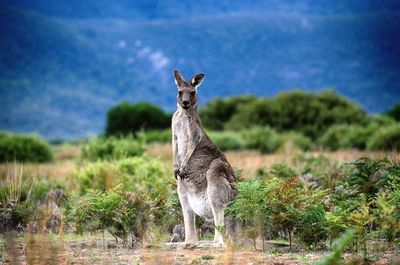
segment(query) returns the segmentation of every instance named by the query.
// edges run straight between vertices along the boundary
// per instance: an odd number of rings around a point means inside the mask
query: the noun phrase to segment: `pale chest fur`
[[[193,129],[191,124],[190,119],[187,115],[178,111],[174,116],[173,120],[173,124],[172,124],[175,137],[176,137],[175,142],[176,140],[177,150],[177,161],[180,165],[182,162],[184,158],[187,153],[192,137],[191,137]]]

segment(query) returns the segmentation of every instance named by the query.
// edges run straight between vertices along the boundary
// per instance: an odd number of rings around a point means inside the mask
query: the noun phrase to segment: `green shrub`
[[[341,235],[340,239],[337,240],[333,245],[332,252],[321,260],[321,261],[316,264],[320,265],[334,265],[341,264],[341,257],[347,246],[351,244],[353,240],[355,235],[355,231],[351,229],[349,229]]]
[[[52,160],[53,156],[49,145],[37,136],[27,135],[14,135],[3,133],[1,133],[0,138],[0,162],[10,162],[14,161],[29,162],[47,162]]]
[[[279,114],[279,110],[275,103],[272,99],[262,98],[257,98],[253,100],[239,105],[238,105],[237,109],[230,119],[230,120],[225,123],[225,128],[232,130],[245,130],[251,127],[256,126],[270,126],[276,129],[276,120]]]
[[[311,139],[308,137],[307,137],[300,133],[294,132],[287,132],[282,135],[283,137],[283,142],[291,147],[295,147],[296,148],[304,151],[309,149],[311,146]]]
[[[100,160],[109,160],[118,159],[142,155],[144,152],[142,145],[138,140],[135,140],[131,135],[124,138],[108,137],[109,138],[103,137],[93,138],[86,144],[81,148],[80,157],[81,160],[95,161]]]
[[[386,158],[375,160],[368,158],[364,157],[346,165],[350,168],[350,172],[344,181],[348,195],[354,197],[359,195],[364,194],[369,198],[375,197],[375,194],[381,189],[386,189],[389,185],[392,176],[396,175],[400,175],[400,167],[397,163],[390,160]]]
[[[168,143],[170,144],[172,140],[172,133],[171,129],[167,129],[163,130],[158,130],[142,131],[138,134],[138,138],[142,141],[148,144],[157,142],[160,143]]]
[[[255,96],[246,95],[242,96],[237,96],[224,99],[218,98],[208,102],[205,106],[200,109],[199,114],[202,121],[203,126],[209,129],[214,130],[221,130],[225,128],[225,123],[229,121],[236,112],[239,106],[248,103],[253,102],[256,98]]]
[[[14,168],[8,169],[7,175],[0,178],[0,233],[8,231],[15,228],[19,225],[24,226],[34,218],[35,203],[32,192],[36,184],[35,179],[31,177],[23,177],[23,173],[22,166],[19,170],[15,165]]]
[[[232,216],[243,223],[245,227],[250,228],[248,236],[255,242],[258,236],[262,236],[263,240],[266,236],[277,236],[284,233],[292,246],[292,237],[296,227],[299,230],[298,236],[306,242],[315,244],[326,236],[325,227],[325,211],[319,201],[323,194],[319,189],[311,192],[303,188],[298,179],[290,168],[282,166],[276,166],[278,172],[279,178],[273,177],[267,180],[245,181],[237,183],[238,194],[227,210],[228,214]],[[314,237],[310,236],[312,230],[318,234]],[[309,210],[304,212],[304,208]]]
[[[306,174],[309,178],[308,181],[317,183],[319,187],[327,188],[331,189],[335,187],[336,183],[342,178],[344,173],[340,169],[340,164],[336,161],[328,158],[322,155],[318,155],[306,153],[301,153],[294,156],[293,162],[300,175],[305,176]]]
[[[396,123],[396,124],[390,126],[379,128],[381,129],[376,130],[374,134],[370,137],[367,143],[367,149],[370,150],[379,150],[396,151],[400,150],[400,123]]]
[[[287,165],[282,163],[283,164],[273,164],[270,169],[269,174],[271,177],[275,178],[288,179],[292,179],[299,175],[297,174],[295,169]]]
[[[242,225],[248,230],[247,236],[252,239],[255,250],[256,248],[256,240],[259,235],[264,239],[266,235],[270,225],[268,204],[267,203],[266,188],[264,183],[261,179],[255,181],[248,181],[238,182],[236,187],[237,187],[238,194],[235,199],[226,210],[227,214],[243,224]]]
[[[368,116],[364,123],[363,124],[364,127],[372,127],[375,129],[377,129],[381,127],[384,127],[396,124],[396,120],[389,116],[381,115],[375,115],[371,116]]]
[[[327,237],[326,224],[326,219],[324,206],[320,202],[311,201],[310,200],[300,213],[299,221],[297,225],[297,232],[299,236],[300,240],[308,246],[312,246],[316,247],[316,245]]]
[[[318,140],[319,145],[325,149],[332,150],[343,149],[356,148],[362,150],[366,148],[367,143],[369,139],[376,129],[376,123],[372,123],[365,127],[358,125],[354,125],[340,124],[331,126]]]
[[[300,90],[294,90],[287,92],[281,93],[271,98],[261,98],[239,105],[230,119],[226,124],[226,128],[235,129],[245,129],[251,126],[269,126],[279,131],[294,131],[299,132],[313,139],[315,139],[324,131],[333,125],[338,124],[360,124],[364,122],[366,118],[366,112],[356,104],[339,95],[332,91],[326,91],[316,94],[310,93]]]
[[[387,113],[388,116],[391,117],[397,121],[400,121],[400,103],[396,103],[398,104],[394,104],[392,107]]]
[[[240,134],[235,132],[227,131],[218,132],[214,131],[216,132],[208,132],[208,134],[212,141],[217,145],[219,149],[223,150],[239,150],[244,148],[245,144],[245,143]]]
[[[263,153],[268,153],[275,152],[282,144],[283,140],[281,136],[273,129],[269,127],[254,127],[242,132],[244,141],[247,148],[255,149],[260,151]]]
[[[121,238],[125,244],[128,243],[128,236],[133,234],[136,239],[141,240],[146,230],[151,217],[151,201],[148,201],[143,195],[130,193],[122,190],[119,186],[106,192],[101,192],[92,190],[78,200],[70,214],[69,220],[73,220],[78,232],[88,231],[107,230],[116,238]],[[131,245],[134,243],[132,238]]]
[[[133,158],[127,158],[116,161],[99,161],[89,164],[82,168],[77,172],[76,177],[79,182],[80,190],[82,194],[86,193],[89,189],[96,189],[101,191],[105,191],[121,184],[125,190],[141,193],[146,192],[153,193],[155,196],[160,193],[162,194],[166,194],[168,187],[168,181],[166,171],[163,165],[159,160],[146,157],[135,157]]]
[[[326,228],[330,241],[331,246],[333,241],[333,240],[337,239],[346,229],[347,228],[346,219],[346,211],[344,210],[340,207],[335,207],[333,211],[329,212],[326,213]]]
[[[377,196],[375,200],[376,206],[377,206],[374,210],[375,221],[378,225],[380,230],[389,243],[392,243],[396,237],[400,235],[400,219],[396,218],[400,210],[399,208],[399,204],[396,204],[396,200],[394,198],[393,194],[386,192],[380,192]],[[400,178],[400,175],[397,176]]]
[[[34,201],[39,202],[44,202],[48,193],[54,190],[59,189],[64,190],[65,188],[63,185],[53,180],[43,179],[38,179],[35,183],[35,184],[32,188],[31,195]]]
[[[164,129],[170,127],[171,121],[171,116],[158,107],[149,103],[141,102],[136,104],[132,104],[127,102],[123,102],[113,107],[108,111],[107,116],[106,129],[105,133],[107,136],[116,135],[123,135],[134,134],[141,130]]]

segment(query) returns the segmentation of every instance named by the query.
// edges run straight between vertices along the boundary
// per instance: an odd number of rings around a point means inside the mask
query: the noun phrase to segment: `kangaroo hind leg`
[[[207,194],[213,215],[215,230],[214,242],[224,245],[223,234],[225,229],[224,216],[224,210],[229,202],[233,199],[234,195],[234,191],[231,186],[226,177],[226,173],[224,166],[226,165],[221,161],[217,160],[212,162],[210,168],[207,172]]]
[[[178,193],[183,214],[184,219],[185,237],[185,242],[186,244],[190,243],[194,243],[198,241],[196,231],[195,223],[195,219],[196,217],[194,212],[189,204],[187,194],[187,192],[180,182],[179,180],[178,182]]]

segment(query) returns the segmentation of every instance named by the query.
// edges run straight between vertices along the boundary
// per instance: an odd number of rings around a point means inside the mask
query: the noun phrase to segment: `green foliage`
[[[389,182],[392,175],[396,175],[400,174],[400,166],[386,158],[375,160],[368,158],[364,157],[357,160],[349,164],[348,166],[351,167],[351,171],[345,180],[345,184],[348,191],[348,195],[353,196],[357,196],[361,194],[365,194],[369,197],[373,197],[379,190],[387,186]]]
[[[223,121],[228,120],[222,125],[218,125],[219,128],[240,129],[246,129],[252,126],[270,126],[279,131],[297,131],[315,140],[321,132],[336,124],[360,124],[366,120],[366,113],[356,104],[349,101],[343,97],[330,90],[315,94],[305,92],[301,90],[294,90],[285,93],[281,93],[271,98],[258,98],[238,105],[234,110],[234,115],[228,115]],[[211,112],[215,115],[211,118],[217,119],[218,112]],[[220,99],[217,105],[222,105]],[[209,103],[210,107],[215,103]],[[207,109],[206,106],[204,111],[205,113]]]
[[[156,130],[142,131],[139,133],[138,134],[138,138],[143,142],[148,144],[157,142],[160,143],[171,143],[172,139],[172,134],[171,129],[167,129],[163,130]]]
[[[311,145],[311,139],[308,137],[307,137],[300,133],[292,131],[293,132],[287,132],[282,134],[284,144],[289,146],[289,149],[297,149],[305,151],[306,150],[310,149]]]
[[[78,232],[88,231],[107,230],[116,238],[121,238],[126,244],[129,235],[133,235],[140,240],[144,234],[150,221],[152,202],[147,202],[144,196],[124,191],[119,186],[106,192],[102,192],[91,190],[84,196],[77,200],[76,204],[70,218],[74,223]]]
[[[267,205],[266,188],[264,182],[261,180],[257,180],[255,181],[246,181],[238,182],[236,186],[238,193],[234,201],[227,210],[228,213],[233,215],[238,220],[246,223],[250,223],[263,221],[266,217],[267,209]]]
[[[49,145],[37,136],[29,135],[13,135],[4,133],[0,133],[0,162],[10,162],[14,161],[31,162],[46,162],[51,161],[53,157],[51,149]]]
[[[253,102],[256,98],[255,96],[245,95],[243,96],[238,96],[224,99],[218,98],[208,102],[204,107],[200,109],[199,114],[203,125],[207,128],[213,130],[221,130],[225,128],[225,123],[229,121],[236,112],[239,106],[244,104]]]
[[[335,207],[333,211],[329,212],[326,213],[326,227],[327,233],[330,239],[331,245],[333,241],[333,240],[337,239],[347,228],[347,225],[345,221],[346,219],[346,211],[345,211],[340,207]]]
[[[349,214],[348,220],[350,227],[354,228],[356,232],[356,236],[357,240],[361,242],[363,246],[364,255],[367,255],[367,244],[366,246],[368,231],[368,227],[373,223],[374,219],[371,213],[370,204],[367,200],[365,195],[362,193],[358,199],[358,205],[356,209]]]
[[[368,140],[374,131],[373,127],[367,127],[367,128],[357,125],[338,124],[330,127],[318,140],[319,144],[323,147],[329,150],[345,149],[352,148],[365,149]]]
[[[397,123],[390,126],[380,128],[380,129],[376,130],[374,134],[370,137],[367,143],[367,149],[370,150],[377,150],[396,151],[400,150],[400,124],[398,123]]]
[[[253,241],[259,236],[263,237],[277,235],[281,233],[286,234],[291,245],[294,229],[297,228],[299,239],[306,244],[316,244],[326,237],[325,226],[325,211],[323,207],[319,202],[321,195],[321,191],[310,191],[302,187],[292,169],[281,165],[274,166],[275,175],[280,177],[274,177],[267,180],[244,181],[237,184],[238,194],[234,201],[230,205],[226,211],[236,219],[243,222],[247,229]],[[313,232],[316,236],[310,236]]]
[[[136,157],[132,158],[127,158],[116,161],[99,161],[89,164],[82,168],[77,172],[76,177],[79,183],[80,190],[82,194],[86,193],[89,189],[96,189],[101,191],[105,191],[121,184],[125,190],[141,193],[146,192],[153,193],[156,197],[157,193],[166,194],[168,187],[166,184],[168,176],[163,165],[159,160],[147,157]]]
[[[80,159],[89,161],[108,160],[120,159],[130,157],[143,155],[144,151],[142,145],[139,141],[134,139],[131,135],[128,136],[123,138],[111,137],[100,137],[92,139],[82,147],[80,154]]]
[[[384,192],[380,192],[376,198],[375,202],[377,207],[374,211],[374,216],[376,216],[376,220],[384,236],[390,243],[393,242],[396,237],[400,235],[400,220],[396,216],[396,211],[399,212],[399,208],[400,204],[396,204],[396,201],[391,193]]]
[[[336,241],[333,245],[333,249],[331,253],[316,264],[320,265],[334,265],[341,264],[340,261],[341,257],[343,253],[347,247],[353,240],[355,235],[355,231],[351,229],[350,229],[343,233],[339,240]]]
[[[276,151],[282,144],[283,140],[281,136],[273,129],[269,127],[254,127],[247,130],[243,131],[243,138],[245,141],[246,147],[258,150],[264,153],[270,153]]]
[[[0,221],[0,232],[8,231],[20,225],[25,226],[33,218],[34,208],[34,201],[32,195],[32,190],[35,186],[36,182],[34,178],[30,177],[23,178],[23,173],[22,166],[19,170],[15,165],[13,168],[8,169],[7,175],[0,178]]]
[[[31,194],[32,197],[35,202],[44,202],[48,193],[54,190],[59,189],[64,190],[64,186],[61,184],[53,180],[43,179],[39,179],[34,183],[36,184],[32,187]]]
[[[292,179],[296,177],[298,175],[295,169],[287,165],[282,163],[283,164],[273,164],[270,169],[269,174],[270,172],[271,177],[286,179]]]
[[[316,155],[308,153],[300,153],[295,156],[293,161],[294,165],[302,176],[308,176],[308,182],[312,182],[317,183],[319,187],[325,188],[333,188],[338,181],[342,178],[343,173],[340,169],[340,166],[338,162],[330,159],[320,154]]]
[[[208,132],[208,135],[212,141],[216,144],[218,148],[224,151],[225,150],[239,150],[244,148],[245,144],[245,143],[242,137],[239,133],[236,133],[231,131],[227,131],[219,132],[216,131],[212,132]]]
[[[136,104],[132,104],[127,102],[123,102],[113,107],[108,111],[107,116],[106,129],[105,133],[107,136],[116,135],[123,135],[134,134],[139,131],[143,130],[164,129],[169,127],[171,120],[171,116],[165,113],[163,110],[156,106],[149,103],[141,102]]]
[[[246,228],[245,233],[253,242],[254,247],[256,250],[256,239],[260,236],[265,237],[270,225],[270,218],[268,204],[266,191],[267,192],[265,184],[262,180],[258,180],[254,181],[248,181],[238,182],[237,185],[238,194],[235,199],[226,210],[227,214],[231,216],[236,220],[242,223]]]
[[[327,233],[326,228],[327,224],[326,215],[324,207],[319,201],[314,202],[310,201],[311,202],[307,202],[306,207],[301,210],[300,214],[299,221],[297,225],[296,225],[300,240],[308,246],[314,245],[314,248],[317,243],[327,238]]]
[[[391,109],[387,112],[387,115],[391,117],[397,121],[400,121],[400,103],[396,103],[398,104],[394,104]]]

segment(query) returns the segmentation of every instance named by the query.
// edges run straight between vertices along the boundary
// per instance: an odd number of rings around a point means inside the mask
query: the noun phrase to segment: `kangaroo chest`
[[[177,158],[179,163],[181,163],[186,155],[190,145],[193,144],[192,141],[192,134],[194,133],[194,129],[193,126],[190,121],[190,118],[182,114],[178,115],[174,121],[174,133],[176,137],[177,151]]]

